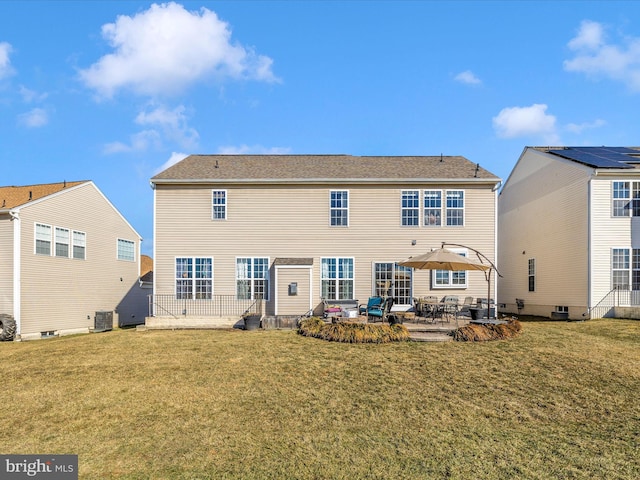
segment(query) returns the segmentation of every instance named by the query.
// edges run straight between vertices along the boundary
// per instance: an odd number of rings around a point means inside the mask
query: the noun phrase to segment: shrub
[[[472,324],[456,329],[452,334],[454,340],[459,341],[484,341],[508,339],[517,336],[521,330],[521,323],[514,317],[507,319],[507,324]]]
[[[299,334],[306,336],[318,338],[329,341],[348,343],[384,343],[409,340],[409,333],[406,327],[400,324],[390,325],[383,324],[379,325],[346,321],[328,324],[318,317],[311,317],[300,322],[298,330]]]

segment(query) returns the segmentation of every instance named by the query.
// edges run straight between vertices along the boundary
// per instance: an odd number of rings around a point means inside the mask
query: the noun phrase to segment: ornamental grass
[[[516,318],[512,317],[508,319],[506,324],[470,324],[459,328],[452,332],[453,339],[457,341],[480,342],[485,341],[510,339],[518,335],[521,331],[522,327],[520,322]]]
[[[403,341],[409,340],[409,333],[406,327],[399,324],[389,325],[383,324],[377,325],[365,323],[343,321],[329,324],[317,317],[311,317],[300,322],[298,333],[305,336],[318,338],[329,341],[347,343],[385,343]]]

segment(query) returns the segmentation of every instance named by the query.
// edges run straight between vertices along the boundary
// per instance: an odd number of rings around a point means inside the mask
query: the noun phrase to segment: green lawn
[[[147,331],[123,330],[30,342],[0,344],[2,370],[0,452],[4,454],[79,454],[80,479],[126,478],[131,479],[355,479],[366,478],[393,479],[431,478],[480,479],[638,479],[640,470],[640,321],[595,320],[582,323],[550,322],[523,322],[523,332],[513,340],[482,343],[446,343],[338,344],[301,336],[292,331]]]

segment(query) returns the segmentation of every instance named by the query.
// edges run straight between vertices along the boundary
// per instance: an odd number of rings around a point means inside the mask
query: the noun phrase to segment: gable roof
[[[7,209],[14,208],[59,192],[63,190],[87,182],[85,181],[66,182],[21,186],[10,186],[0,187],[0,209]]]
[[[340,155],[192,155],[161,172],[151,179],[152,184],[177,183],[213,183],[232,182],[255,183],[301,182],[306,183],[334,181],[380,182],[389,181],[460,181],[499,182],[499,178],[476,164],[461,156],[362,156]]]

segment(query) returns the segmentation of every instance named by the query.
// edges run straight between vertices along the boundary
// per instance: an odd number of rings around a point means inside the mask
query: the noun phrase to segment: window
[[[269,286],[269,258],[236,258],[236,275],[237,299],[263,299],[268,300]]]
[[[51,237],[52,233],[52,227],[48,225],[41,224],[35,223],[35,253],[42,255],[51,255],[51,245],[52,241]]]
[[[321,258],[321,296],[326,299],[331,300],[353,299],[354,291],[354,262],[353,258]]]
[[[85,259],[86,249],[86,234],[83,232],[73,231],[72,237],[73,243],[73,259]]]
[[[629,249],[623,248],[614,248],[612,251],[612,288],[628,290],[629,288],[629,281],[630,255]]]
[[[348,222],[349,218],[348,213],[348,191],[330,191],[330,226],[348,226]]]
[[[131,261],[135,261],[135,245],[133,241],[126,240],[122,239],[117,239],[117,259],[120,260]]]
[[[530,292],[534,292],[535,290],[535,259],[529,259],[528,262],[528,291]]]
[[[176,298],[181,299],[211,299],[213,290],[213,260],[210,258],[200,258],[182,257],[176,259]]]
[[[464,191],[460,190],[452,190],[446,192],[446,226],[460,226],[464,225]]]
[[[640,216],[640,182],[632,182],[614,181],[612,191],[612,216],[617,217]]]
[[[424,192],[424,226],[441,226],[442,199],[442,192],[438,190],[428,190]]]
[[[467,276],[466,271],[433,270],[432,278],[433,288],[467,288]],[[464,250],[456,249],[450,249],[462,256],[466,257],[468,253]]]
[[[390,262],[388,263],[376,263],[374,266],[374,276],[375,278],[373,295],[378,296],[386,296],[389,292],[395,303],[405,305],[412,305],[412,269],[408,267],[404,267]]]
[[[69,257],[70,234],[69,230],[64,228],[56,227],[55,230],[55,256],[60,257]]]
[[[227,194],[226,190],[212,190],[212,219],[217,220],[225,220],[227,213]]]
[[[404,190],[401,194],[401,222],[402,226],[419,226],[419,191],[415,190]]]

